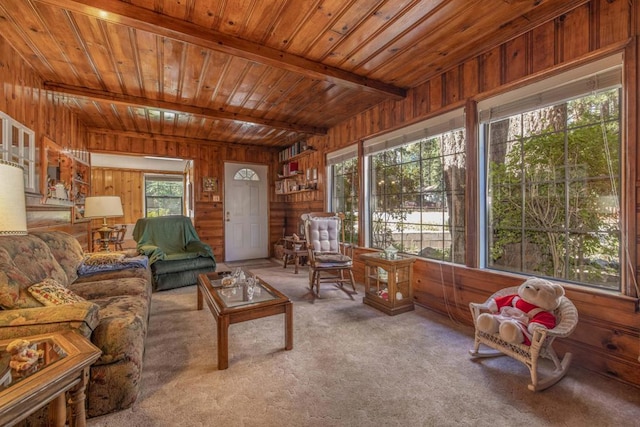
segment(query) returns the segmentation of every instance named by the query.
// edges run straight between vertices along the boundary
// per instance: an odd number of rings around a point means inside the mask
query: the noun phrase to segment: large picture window
[[[336,153],[332,153],[327,156],[327,163],[329,171],[330,186],[329,211],[334,212],[341,212],[345,214],[343,225],[345,233],[345,241],[351,243],[358,244],[359,190],[359,179],[358,168],[357,147],[349,147]]]
[[[486,140],[487,214],[486,265],[491,268],[555,278],[617,291],[621,288],[620,169],[621,72],[618,68],[499,107],[482,123]]]
[[[184,204],[184,184],[182,175],[145,175],[145,217],[156,217],[172,215],[182,215]]]
[[[464,209],[465,201],[466,158],[465,152],[466,141],[462,111],[457,111],[400,131],[396,134],[365,143],[365,153],[368,153],[369,225],[369,247],[384,249],[391,245],[402,252],[433,259],[458,263],[465,263]]]

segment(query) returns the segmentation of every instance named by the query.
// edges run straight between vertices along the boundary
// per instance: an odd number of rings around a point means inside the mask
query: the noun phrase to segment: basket
[[[274,245],[274,254],[276,259],[283,259],[284,255],[284,241],[283,239],[279,239]]]

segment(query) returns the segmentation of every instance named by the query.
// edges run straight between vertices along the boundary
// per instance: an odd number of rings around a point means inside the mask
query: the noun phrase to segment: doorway
[[[225,199],[224,203],[225,211],[224,215],[225,227],[225,261],[236,261],[261,258],[267,258],[269,253],[268,242],[268,167],[264,165],[237,163],[225,163],[224,168],[225,173],[224,186]]]

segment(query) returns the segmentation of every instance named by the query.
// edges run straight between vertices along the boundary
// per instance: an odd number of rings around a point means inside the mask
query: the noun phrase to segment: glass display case
[[[413,265],[415,257],[397,254],[375,253],[361,254],[361,259],[365,264],[365,295],[363,299],[364,303],[382,311],[390,316],[414,310],[413,294],[412,289]]]

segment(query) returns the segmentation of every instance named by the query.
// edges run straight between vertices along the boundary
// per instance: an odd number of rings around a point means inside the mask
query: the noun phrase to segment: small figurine
[[[17,339],[8,344],[6,351],[11,355],[11,359],[9,363],[11,368],[17,371],[25,371],[31,368],[38,360],[42,355],[42,351],[34,349],[29,341],[22,339]]]

